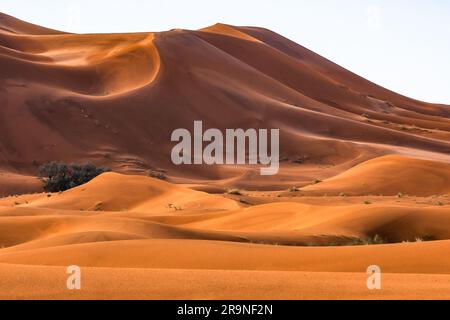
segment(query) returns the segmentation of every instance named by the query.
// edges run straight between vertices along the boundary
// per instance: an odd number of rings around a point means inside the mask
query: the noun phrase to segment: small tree
[[[39,167],[38,175],[42,180],[44,184],[43,188],[47,192],[58,192],[67,190],[88,182],[102,173],[110,171],[110,169],[105,167],[97,167],[91,163],[79,164],[68,164],[57,162],[50,162]]]

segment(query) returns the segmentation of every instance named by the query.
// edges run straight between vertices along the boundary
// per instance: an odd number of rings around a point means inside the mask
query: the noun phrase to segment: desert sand
[[[325,197],[283,195],[280,191],[242,195],[243,202],[232,195],[212,195],[147,177],[106,173],[86,184],[62,193],[13,196],[0,199],[0,242],[4,246],[0,251],[0,271],[3,291],[0,298],[129,299],[205,299],[209,298],[244,299],[301,299],[330,298],[339,299],[450,298],[450,239],[450,196],[446,194],[438,197],[416,196],[393,197],[385,196],[369,196]],[[375,292],[367,290],[365,271],[370,264],[382,266],[384,290]],[[67,290],[65,269],[71,264],[82,268],[83,289],[75,293]],[[352,240],[369,238],[376,233],[387,243],[369,245],[351,245]],[[371,199],[371,205],[362,203],[367,198]],[[261,204],[249,205],[252,200]]]
[[[368,81],[297,44],[266,29],[219,24],[196,31],[176,29],[164,32],[125,34],[71,34],[35,26],[0,13],[0,288],[1,299],[450,299],[450,106],[421,102],[397,94]],[[170,160],[172,130],[191,127],[194,120],[202,120],[209,128],[280,128],[281,172],[272,178],[259,176],[259,166],[174,166]],[[69,162],[89,161],[110,167],[115,172],[105,173],[86,184],[60,193],[42,193],[42,183],[36,177],[38,165],[54,160]],[[66,267],[77,264],[82,269],[82,289],[73,291],[66,289]],[[371,265],[382,267],[382,290],[368,290],[366,269]],[[147,177],[150,171],[167,172],[167,181]]]

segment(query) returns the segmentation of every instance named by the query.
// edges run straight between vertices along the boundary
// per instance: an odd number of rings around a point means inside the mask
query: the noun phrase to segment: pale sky
[[[176,28],[197,29],[219,22],[235,25],[258,26],[271,29],[372,81],[404,95],[424,101],[450,104],[450,1],[446,0],[223,0],[219,1],[205,0],[125,0],[0,0],[0,11],[39,25],[70,32],[87,33],[150,31],[162,31]]]

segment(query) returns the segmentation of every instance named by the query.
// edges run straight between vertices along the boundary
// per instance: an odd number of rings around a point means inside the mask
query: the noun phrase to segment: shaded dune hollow
[[[405,97],[364,79],[284,37],[266,29],[218,24],[199,30],[175,29],[163,32],[120,34],[72,34],[44,28],[0,13],[0,219],[0,299],[398,299],[450,299],[450,109],[448,105],[427,103]],[[260,176],[261,165],[173,165],[171,133],[178,128],[192,129],[195,120],[202,120],[204,128],[280,129],[280,170],[276,176]],[[52,161],[75,163],[90,162],[113,169],[86,183],[60,193],[42,192],[42,181],[36,177],[39,165]],[[71,264],[82,267],[82,289],[77,292],[66,290],[67,269]],[[383,272],[383,290],[367,290],[367,267],[377,264]]]

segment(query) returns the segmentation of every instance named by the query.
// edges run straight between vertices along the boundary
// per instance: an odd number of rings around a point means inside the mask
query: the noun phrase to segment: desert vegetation
[[[74,163],[69,164],[52,161],[54,162],[47,163],[40,166],[38,172],[38,176],[43,182],[43,189],[47,192],[56,192],[65,191],[88,182],[102,173],[110,171],[110,169],[106,167],[97,167],[91,163],[78,164]]]
[[[233,195],[242,195],[241,191],[239,189],[235,188],[231,188],[226,190],[226,194]]]

